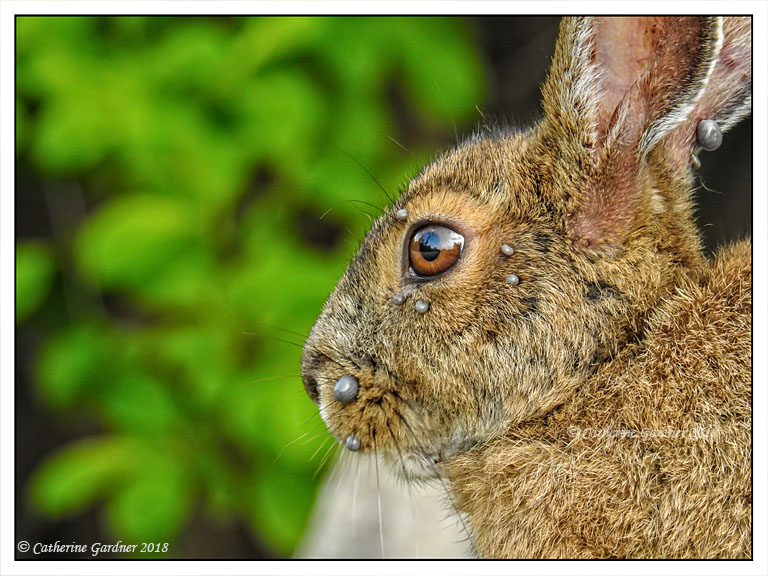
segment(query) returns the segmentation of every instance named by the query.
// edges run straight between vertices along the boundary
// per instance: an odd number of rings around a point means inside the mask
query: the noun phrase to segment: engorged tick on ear
[[[705,151],[713,151],[718,149],[722,143],[722,133],[718,124],[714,121],[709,119],[701,120],[697,126],[697,142]]]

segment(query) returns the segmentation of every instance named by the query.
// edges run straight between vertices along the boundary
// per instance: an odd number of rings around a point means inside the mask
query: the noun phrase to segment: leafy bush
[[[48,237],[17,239],[17,329],[34,320],[47,335],[35,361],[36,390],[48,410],[70,420],[90,422],[99,432],[58,449],[41,464],[28,487],[29,502],[51,518],[67,517],[100,505],[112,535],[125,541],[174,541],[197,510],[218,518],[243,520],[279,555],[289,554],[300,536],[314,496],[317,466],[330,442],[299,380],[300,344],[369,222],[365,214],[388,202],[367,171],[393,192],[455,127],[473,118],[482,97],[483,71],[463,20],[439,18],[292,18],[30,17],[17,20],[17,160],[45,182],[51,206],[85,205],[85,212],[71,231],[56,229]],[[407,143],[407,153],[392,141]]]

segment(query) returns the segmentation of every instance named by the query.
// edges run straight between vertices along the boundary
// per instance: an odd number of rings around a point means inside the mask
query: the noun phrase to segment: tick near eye
[[[409,243],[409,254],[410,268],[416,275],[424,277],[434,277],[447,271],[456,263],[464,247],[464,237],[456,231],[441,225],[427,225],[415,231]]]

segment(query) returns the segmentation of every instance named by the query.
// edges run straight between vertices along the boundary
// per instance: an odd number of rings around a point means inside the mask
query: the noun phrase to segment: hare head
[[[697,128],[702,120],[713,120],[723,132],[750,111],[750,24],[748,19],[637,17],[631,18],[571,18],[563,20],[550,72],[543,88],[543,120],[527,131],[502,131],[477,135],[424,168],[409,184],[394,208],[375,223],[322,311],[305,344],[301,368],[305,387],[331,432],[353,450],[376,451],[390,456],[407,476],[437,475],[441,462],[563,402],[607,359],[629,341],[642,337],[644,318],[683,275],[697,274],[704,262],[692,212],[692,156],[698,149]]]

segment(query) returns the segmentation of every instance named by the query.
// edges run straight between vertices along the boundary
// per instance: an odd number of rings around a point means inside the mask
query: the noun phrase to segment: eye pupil
[[[423,277],[435,277],[449,270],[458,260],[464,245],[464,237],[456,231],[444,226],[435,224],[425,226],[419,229],[411,235],[409,253],[410,269],[413,274]]]
[[[440,254],[439,239],[437,235],[433,232],[426,232],[421,238],[419,246],[419,250],[422,257],[426,260],[430,262],[434,261]]]

